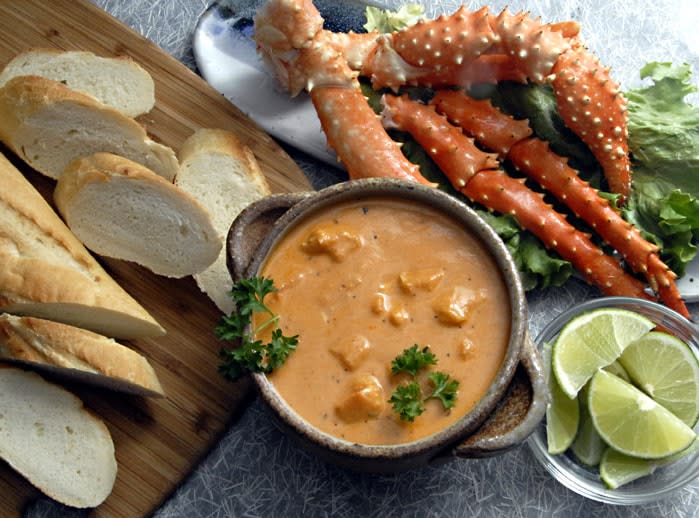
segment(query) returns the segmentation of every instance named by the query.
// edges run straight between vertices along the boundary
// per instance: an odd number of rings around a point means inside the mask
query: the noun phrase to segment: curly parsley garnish
[[[430,399],[438,399],[446,410],[454,407],[458,391],[459,384],[458,380],[452,379],[448,374],[438,371],[432,371],[426,375],[433,388],[432,392],[424,398],[417,378],[419,373],[430,365],[436,365],[437,359],[427,346],[421,349],[416,343],[411,347],[406,349],[392,361],[391,368],[394,374],[405,372],[413,378],[410,382],[399,385],[389,399],[393,409],[399,416],[401,420],[412,421],[424,412],[424,402]]]
[[[394,374],[405,372],[415,377],[419,371],[425,368],[429,365],[436,365],[437,359],[427,346],[420,350],[416,343],[411,347],[404,350],[402,354],[395,358],[392,362],[391,369]]]
[[[434,388],[433,392],[426,399],[439,399],[446,410],[454,407],[458,392],[459,382],[454,379],[450,379],[449,375],[442,372],[435,371],[428,374],[428,377]]]
[[[422,395],[420,386],[417,381],[413,381],[407,384],[399,385],[394,392],[389,400],[393,407],[393,410],[398,413],[402,420],[412,421],[424,412],[424,407],[422,403]]]
[[[277,291],[271,279],[260,277],[241,280],[235,284],[229,294],[235,303],[236,309],[228,316],[223,316],[214,331],[221,340],[240,340],[240,346],[229,350],[222,348],[220,352],[221,364],[217,370],[227,380],[234,381],[251,372],[261,372],[268,373],[281,366],[295,349],[298,343],[298,335],[285,337],[277,325],[279,318],[264,302],[264,298],[270,293]],[[260,340],[254,340],[255,336],[270,325],[274,325],[270,342],[265,344]],[[270,317],[253,330],[249,328],[254,313],[267,313]]]

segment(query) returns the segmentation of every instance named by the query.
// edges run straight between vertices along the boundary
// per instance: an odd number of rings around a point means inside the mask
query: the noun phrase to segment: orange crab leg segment
[[[436,162],[449,179],[452,184],[458,189],[467,185],[473,175],[484,169],[491,169],[499,167],[499,163],[495,154],[483,152],[475,146],[474,141],[464,136],[460,129],[448,124],[444,118],[438,116],[435,112],[424,105],[412,101],[406,96],[399,97],[388,95],[383,95],[382,102],[384,106],[383,117],[383,125],[388,128],[397,128],[419,136],[418,142]],[[426,118],[426,112],[430,117]]]
[[[477,138],[479,142],[487,148],[498,152],[504,158],[514,144],[532,135],[532,130],[526,120],[517,120],[501,112],[494,107],[488,99],[477,100],[460,91],[450,90],[441,90],[435,94],[431,102],[438,112],[446,116],[454,124],[460,127],[468,134]]]
[[[522,181],[511,178],[501,170],[495,170],[498,164],[494,157],[477,149],[471,139],[462,134],[461,129],[452,125],[432,107],[409,100],[407,96],[397,97],[384,95],[384,124],[409,132],[422,147],[426,149],[451,182],[453,186],[470,198],[490,209],[515,216],[522,227],[532,232],[549,248],[553,249],[562,257],[571,262],[588,281],[599,287],[603,293],[648,298],[642,283],[625,272],[618,261],[604,254],[587,236],[570,225],[564,217],[543,201],[542,195],[530,190]]]
[[[531,131],[526,121],[514,119],[498,110],[487,100],[476,100],[460,91],[444,91],[436,94],[432,101],[437,111],[459,126],[468,134],[475,136],[477,141],[487,148],[497,150],[503,157],[507,157],[516,167],[538,183],[594,228],[597,233],[623,256],[632,270],[644,274],[652,288],[668,306],[688,318],[689,314],[674,281],[676,275],[657,257],[658,247],[644,240],[638,230],[622,218],[597,191],[579,177],[576,171],[567,165],[567,161],[552,151],[546,141],[530,136]]]
[[[605,254],[584,234],[572,227],[563,217],[544,202],[542,196],[528,189],[521,181],[511,178],[502,171],[487,171],[473,177],[471,182],[463,192],[472,199],[498,212],[513,214],[521,226],[529,230],[540,238],[546,246],[553,249],[563,258],[571,262],[587,281],[596,286],[606,295],[621,295],[649,299],[649,295],[645,292],[643,283],[626,273],[615,259]]]
[[[400,150],[398,144],[389,137],[378,118],[369,105],[359,89],[340,87],[316,87],[310,93],[313,103],[321,121],[321,125],[330,146],[347,168],[351,178],[382,177],[393,177],[429,185],[433,185],[420,174],[419,167],[406,159]]]
[[[645,275],[651,287],[668,307],[689,318],[689,313],[682,299],[675,282],[676,275],[659,259],[657,246],[646,241],[635,227],[623,219],[597,191],[579,177],[576,171],[567,165],[566,160],[551,151],[548,143],[536,138],[531,138],[514,145],[508,157],[516,167],[538,182],[560,200],[568,205],[571,210],[591,225],[599,235],[622,255],[633,270]]]
[[[567,126],[577,134],[587,144],[602,167],[610,190],[627,198],[630,192],[631,180],[630,160],[628,154],[626,101],[621,92],[618,84],[611,80],[608,69],[603,68],[598,59],[583,48],[577,48],[560,56],[553,69],[553,79],[552,84],[556,95],[558,111]]]
[[[415,66],[443,66],[458,65],[476,58],[485,52],[497,41],[497,37],[490,26],[489,20],[490,16],[487,6],[472,12],[462,6],[449,16],[443,15],[431,21],[420,20],[414,25],[403,30],[392,34],[392,46],[403,58],[408,63]]]

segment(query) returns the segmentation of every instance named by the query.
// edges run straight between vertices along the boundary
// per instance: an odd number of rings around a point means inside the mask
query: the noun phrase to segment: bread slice
[[[15,368],[5,367],[0,369],[0,457],[48,496],[66,505],[81,508],[95,507],[102,503],[112,491],[116,477],[117,469],[113,442],[109,430],[99,418],[84,408],[83,403],[76,397],[62,388],[46,381],[37,374]]]
[[[20,364],[42,372],[63,378],[136,395],[161,397],[165,394],[154,370],[146,358],[135,351],[118,343],[112,339],[83,329],[43,319],[0,314],[0,359]]]
[[[239,142],[235,135],[228,131],[216,129],[200,129],[187,139],[180,150],[180,170],[175,179],[175,184],[186,191],[200,202],[212,216],[214,225],[219,236],[224,242],[231,224],[242,209],[252,202],[270,194],[270,189],[251,150]],[[209,296],[220,310],[229,315],[233,308],[233,302],[227,294],[233,285],[226,264],[226,251],[224,246],[215,262],[209,268],[193,276],[201,290]]]
[[[173,149],[150,140],[141,124],[117,111],[102,104],[90,96],[73,90],[59,82],[36,76],[20,76],[9,80],[0,90],[0,140],[37,171],[56,180],[65,168],[75,159],[101,151],[115,153],[142,164],[171,182],[180,167]]]
[[[91,95],[100,102],[130,117],[135,117],[149,112],[155,104],[155,89],[153,80],[149,73],[129,57],[108,58],[98,56],[88,51],[65,51],[57,49],[36,48],[19,53],[6,65],[0,74],[0,88],[13,77],[34,75],[60,82],[74,90]]]
[[[148,312],[114,281],[70,231],[40,194],[4,156],[0,154],[0,246],[0,312],[39,317],[61,322],[92,330],[111,337],[127,339],[163,335],[165,331]]]
[[[158,274],[170,277],[182,277],[205,270],[216,258],[222,247],[222,242],[215,230],[208,213],[194,198],[141,165],[119,156],[107,153],[97,153],[91,156],[76,160],[61,175],[54,192],[54,202],[69,227],[87,248],[101,255],[136,262]]]

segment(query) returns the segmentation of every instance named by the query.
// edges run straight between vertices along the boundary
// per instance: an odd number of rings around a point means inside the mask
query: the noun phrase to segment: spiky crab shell
[[[499,38],[496,48],[501,48],[502,52],[510,57],[521,71],[532,81],[536,83],[544,83],[547,79],[559,57],[572,46],[569,41],[562,33],[543,24],[537,19],[533,19],[526,13],[519,13],[511,14],[508,9],[504,9],[492,22],[493,27]]]
[[[443,90],[436,93],[430,103],[436,108],[437,112],[446,115],[450,121],[459,126],[468,134],[474,136],[486,148],[496,151],[503,158],[507,156],[511,147],[518,142],[532,135],[532,130],[526,120],[516,120],[494,108],[490,101],[486,99],[478,100],[466,95],[463,91],[449,90]]]
[[[312,0],[278,0],[280,1],[267,2],[262,5],[254,17],[255,31],[254,37],[259,49],[268,54],[277,54],[287,52],[294,49],[300,49],[308,46],[318,32],[322,30],[324,21],[319,12],[313,4]]]
[[[420,20],[414,25],[391,35],[391,44],[398,54],[408,63],[414,66],[435,68],[461,64],[477,58],[493,45],[497,40],[497,36],[490,27],[488,7],[484,7],[471,13],[463,6],[449,16],[442,16],[430,21]]]
[[[419,172],[419,167],[407,160],[402,154],[397,144],[388,135],[359,89],[354,88],[321,86],[313,89],[310,94],[321,121],[322,128],[327,137],[329,145],[334,149],[347,168],[351,178],[390,177],[431,185]]]
[[[558,111],[567,126],[572,130],[587,144],[602,167],[611,191],[620,194],[625,198],[629,196],[631,181],[630,161],[628,154],[628,142],[626,101],[620,90],[619,85],[611,79],[608,68],[604,68],[596,57],[580,46],[575,47],[561,56],[554,66],[552,84],[556,95]]]

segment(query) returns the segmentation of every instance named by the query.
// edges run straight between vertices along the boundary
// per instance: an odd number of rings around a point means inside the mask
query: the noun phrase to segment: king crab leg
[[[395,142],[387,135],[375,113],[369,106],[358,88],[332,87],[321,86],[312,89],[310,94],[329,144],[336,152],[339,158],[346,166],[351,178],[378,177],[393,177],[434,186],[419,173],[419,167],[406,159]]]
[[[330,144],[349,171],[350,177],[387,176],[430,184],[402,154],[397,144],[392,141],[364,100],[357,79],[359,75],[370,78],[374,86],[396,89],[406,85],[449,87],[504,80],[552,84],[562,120],[590,147],[603,169],[611,190],[626,198],[631,185],[627,140],[626,102],[608,72],[580,42],[577,22],[544,24],[525,13],[512,14],[505,10],[494,16],[485,8],[470,13],[464,6],[451,15],[420,23],[393,34],[333,33],[322,28],[324,22],[311,0],[269,0],[258,12],[255,20],[257,45],[293,96],[305,89],[310,95]],[[462,139],[429,141],[429,130],[417,128],[415,138],[425,146],[459,191],[498,212],[515,212],[520,223],[575,265],[584,277],[606,293],[648,298],[640,281],[624,272],[619,262],[596,247],[587,235],[574,228],[522,182],[497,169],[497,155],[482,152],[456,128]],[[473,134],[483,143],[482,135],[490,136],[490,144],[484,144],[512,162],[562,199],[570,198],[569,187],[574,184],[573,210],[591,221],[602,237],[620,252],[633,269],[644,274],[652,289],[671,307],[688,316],[675,284],[675,276],[661,261],[655,248],[646,242],[607,205],[599,203],[597,193],[578,178],[568,164],[535,139],[525,121],[508,121],[501,128],[489,127]],[[562,184],[544,182],[550,169]],[[424,108],[448,124],[430,108],[405,100],[414,107]]]
[[[611,190],[627,198],[630,188],[630,172],[626,128],[626,102],[608,73],[578,40],[578,26],[573,21],[547,25],[522,13],[511,14],[507,9],[495,16],[485,7],[471,13],[463,6],[450,15],[427,21],[422,20],[411,27],[386,35],[337,35],[322,29],[322,18],[310,0],[269,0],[256,16],[257,44],[295,95],[307,83],[316,86],[329,78],[301,67],[296,54],[313,45],[321,46],[327,53],[336,53],[353,70],[371,79],[374,87],[389,87],[395,90],[406,84],[469,86],[475,81],[495,82],[503,79],[553,84],[560,114],[566,124],[587,143],[602,166]],[[295,82],[286,78],[297,75]]]
[[[431,101],[437,112],[444,115],[453,123],[459,126],[486,148],[493,149],[512,162],[515,167],[537,182],[591,226],[600,236],[623,256],[632,270],[645,275],[651,287],[668,306],[688,318],[689,314],[674,281],[676,276],[658,257],[658,247],[646,241],[635,227],[623,219],[597,191],[579,177],[576,171],[569,166],[566,160],[553,152],[546,141],[529,136],[527,120],[516,121],[493,106],[489,100],[475,100],[462,91],[439,91]]]
[[[522,227],[532,232],[548,247],[573,264],[586,280],[608,295],[622,295],[641,298],[650,298],[645,292],[643,283],[626,273],[618,261],[607,255],[591,241],[588,236],[574,228],[566,219],[543,200],[543,196],[527,188],[522,181],[511,177],[497,167],[492,155],[479,150],[469,138],[464,135],[460,128],[452,125],[432,107],[410,100],[405,96],[400,97],[385,95],[383,99],[384,107],[384,126],[408,132],[430,155],[449,179],[453,186],[472,200],[500,213],[512,214]]]

